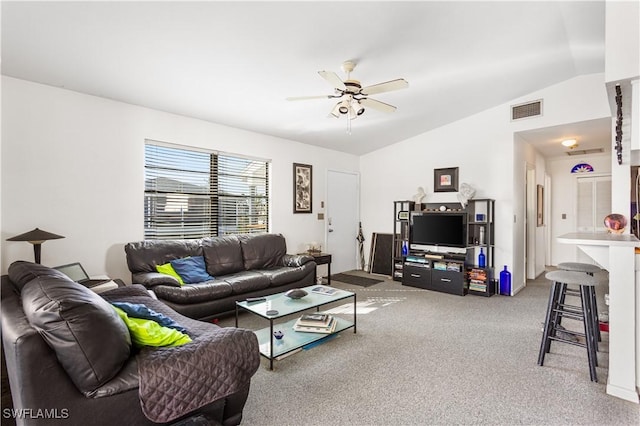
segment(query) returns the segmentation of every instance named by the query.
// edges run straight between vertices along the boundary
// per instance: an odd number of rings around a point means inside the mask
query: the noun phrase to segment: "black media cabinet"
[[[431,256],[427,257],[423,256],[407,256],[403,265],[402,284],[409,286],[464,296],[468,291],[468,283],[465,277],[465,264],[464,260],[442,256]]]
[[[491,199],[472,199],[464,209],[459,203],[416,203],[412,201],[394,201],[394,212],[393,257],[393,280],[401,281],[403,285],[464,296],[468,294],[489,297],[496,293],[496,282],[494,278],[494,258],[495,244],[494,231],[495,201]],[[464,212],[466,216],[464,231],[466,235],[466,246],[460,254],[453,252],[428,252],[429,248],[422,250],[411,248],[412,223],[411,218],[414,212],[437,215]],[[481,250],[485,255],[485,266],[478,265],[478,256]],[[408,253],[402,250],[403,246],[407,247]]]

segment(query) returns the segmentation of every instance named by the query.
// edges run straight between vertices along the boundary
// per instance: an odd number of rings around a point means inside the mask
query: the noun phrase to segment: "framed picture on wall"
[[[294,196],[293,213],[312,213],[312,165],[293,163]]]
[[[458,192],[458,167],[454,168],[450,168],[434,169],[434,192]]]
[[[537,227],[540,227],[544,225],[544,189],[543,185],[537,185],[537,208],[536,212],[537,218]]]

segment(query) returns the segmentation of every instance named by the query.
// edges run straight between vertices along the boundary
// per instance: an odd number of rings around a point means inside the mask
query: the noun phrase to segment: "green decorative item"
[[[175,329],[164,327],[152,320],[129,317],[122,309],[113,306],[113,308],[124,322],[129,330],[131,340],[133,344],[140,347],[145,346],[163,347],[168,346],[180,346],[192,341],[189,336]]]
[[[157,272],[174,277],[179,283],[181,286],[184,285],[184,282],[180,276],[175,270],[171,264],[172,263],[165,263],[167,264],[160,265],[156,265],[156,268]]]

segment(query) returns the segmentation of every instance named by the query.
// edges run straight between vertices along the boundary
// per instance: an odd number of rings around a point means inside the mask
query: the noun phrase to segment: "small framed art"
[[[434,169],[434,192],[458,192],[458,167],[454,168],[450,168]]]
[[[537,184],[537,205],[536,209],[537,221],[537,227],[544,226],[544,186]]]
[[[293,213],[312,213],[312,165],[293,163],[294,194]]]

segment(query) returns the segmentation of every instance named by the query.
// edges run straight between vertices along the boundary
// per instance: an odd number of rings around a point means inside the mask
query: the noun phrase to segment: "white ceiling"
[[[578,75],[604,72],[604,1],[530,2],[325,2],[211,2],[2,2],[2,74],[37,82],[360,155],[454,121]],[[335,101],[324,99],[290,102],[285,97],[332,94],[332,87],[316,73],[320,70],[334,71],[344,78],[340,65],[347,59],[358,63],[351,77],[360,80],[364,86],[403,77],[410,83],[408,89],[371,96],[399,108],[391,115],[369,109],[352,124],[352,135],[347,135],[345,118],[327,118]],[[540,145],[562,133],[561,129],[528,133],[527,140]]]

